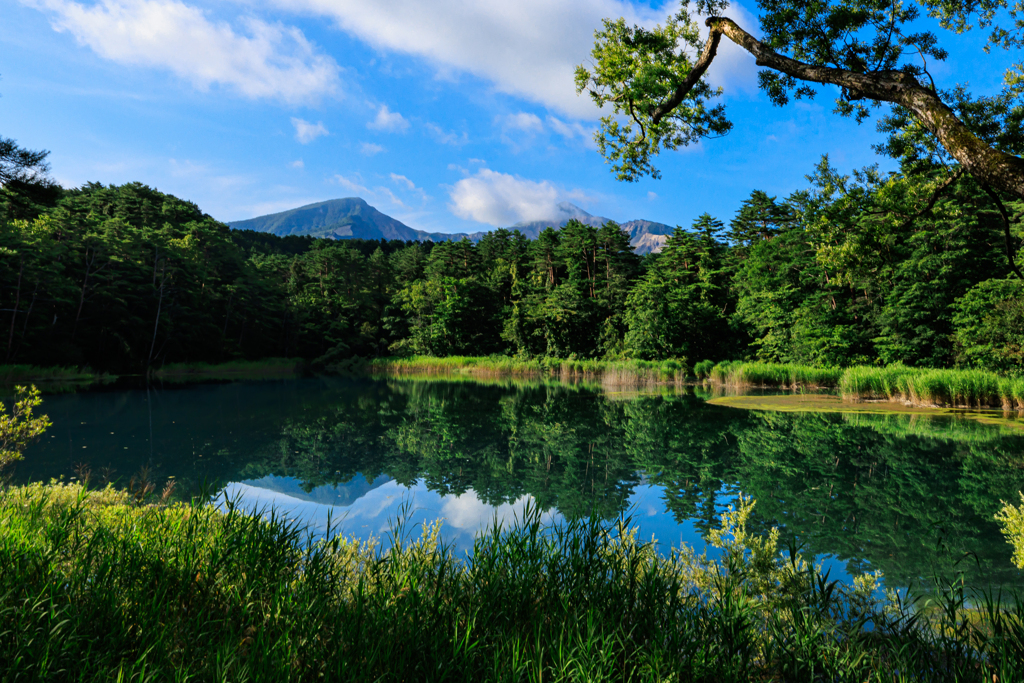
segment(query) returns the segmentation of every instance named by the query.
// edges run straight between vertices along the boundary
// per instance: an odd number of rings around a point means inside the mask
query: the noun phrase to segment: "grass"
[[[990,371],[971,369],[945,369],[911,368],[900,365],[881,367],[855,367],[845,370],[839,386],[843,399],[852,401],[881,400],[903,402],[915,405],[984,409],[989,408],[1000,408],[1004,410],[1024,410],[1024,378],[1004,377]]]
[[[713,365],[707,372],[707,378],[714,383],[737,386],[750,385],[764,387],[790,388],[801,387],[833,387],[837,385],[843,371],[838,368],[819,368],[797,364],[782,364],[758,362],[725,361]]]
[[[498,355],[482,357],[453,356],[444,358],[421,356],[379,359],[371,361],[372,372],[389,375],[406,374],[449,375],[464,374],[482,377],[548,377],[566,381],[592,380],[599,381],[607,388],[628,388],[668,382],[678,383],[687,380],[688,370],[684,360],[671,359],[662,361],[565,359],[546,358],[521,359]]]
[[[219,364],[210,364],[201,362],[169,364],[152,371],[152,375],[157,378],[169,381],[188,381],[192,379],[232,379],[255,378],[278,376],[289,376],[301,373],[305,367],[305,360],[292,358],[269,358],[253,361],[237,360]]]
[[[8,681],[297,681],[342,680],[449,681],[888,681],[1019,680],[1024,673],[1024,606],[981,594],[973,608],[962,586],[952,585],[931,605],[878,597],[877,576],[859,577],[852,586],[842,586],[794,556],[779,552],[777,531],[764,538],[747,533],[751,501],[725,513],[708,540],[722,552],[718,563],[684,548],[664,557],[638,539],[625,520],[616,525],[577,520],[545,527],[537,510],[477,538],[471,556],[457,557],[431,526],[415,539],[398,519],[386,544],[311,538],[300,524],[269,511],[252,516],[229,502],[220,510],[198,502],[169,504],[109,489],[90,491],[79,485],[49,483],[0,491],[0,679]]]
[[[706,360],[694,366],[713,384],[738,387],[748,386],[790,389],[799,388],[838,388],[844,401],[887,401],[916,406],[977,409],[996,409],[1024,411],[1024,378],[1006,377],[986,370],[913,368],[898,364],[882,367],[858,366],[847,368],[817,368],[805,365],[734,361],[719,362],[708,369]]]
[[[42,367],[30,365],[0,365],[0,384],[6,385],[27,382],[81,382],[101,380],[110,376],[103,373],[96,373],[88,368],[53,366],[55,367]]]

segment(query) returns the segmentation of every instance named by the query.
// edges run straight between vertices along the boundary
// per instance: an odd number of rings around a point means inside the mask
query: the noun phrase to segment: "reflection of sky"
[[[461,495],[443,495],[428,489],[422,480],[409,488],[392,480],[384,482],[382,477],[369,483],[359,475],[346,485],[317,487],[308,493],[302,490],[295,479],[269,476],[257,481],[231,483],[220,493],[247,510],[274,510],[290,519],[304,522],[314,535],[323,535],[331,525],[343,534],[364,540],[373,536],[388,544],[396,520],[407,517],[405,537],[418,538],[424,525],[441,519],[441,537],[461,554],[471,550],[475,536],[491,529],[496,520],[506,528],[522,517],[527,505],[534,505],[533,497],[525,495],[513,502],[495,506],[485,503],[471,490]],[[693,547],[699,553],[707,549],[709,556],[716,557],[719,553],[709,548],[692,521],[678,523],[665,504],[663,487],[642,484],[637,486],[628,501],[627,512],[642,541],[655,540],[664,555],[683,544]],[[818,559],[833,579],[850,580],[844,563],[838,559],[823,557]],[[336,493],[336,489],[356,489],[361,494],[349,504],[340,505],[321,502],[335,499],[352,500],[350,495]],[[556,511],[548,510],[541,517],[545,523],[561,521],[564,517]]]

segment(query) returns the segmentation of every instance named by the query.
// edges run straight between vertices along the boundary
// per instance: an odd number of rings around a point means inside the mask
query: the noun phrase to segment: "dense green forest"
[[[1015,261],[1021,234],[1017,222],[1024,206],[980,186],[967,175],[942,171],[882,174],[871,168],[843,177],[824,159],[808,178],[808,187],[782,199],[755,190],[730,218],[702,215],[690,226],[676,228],[659,255],[635,256],[627,234],[611,223],[598,228],[573,222],[529,240],[516,231],[497,229],[476,244],[317,240],[231,230],[190,203],[137,183],[111,187],[93,183],[74,189],[11,182],[0,188],[0,362],[43,365],[83,365],[121,373],[171,363],[300,356],[323,366],[352,356],[502,354],[524,357],[729,359],[745,358],[824,365],[901,362],[913,366],[977,366],[1012,372],[1024,366],[1024,290]]]

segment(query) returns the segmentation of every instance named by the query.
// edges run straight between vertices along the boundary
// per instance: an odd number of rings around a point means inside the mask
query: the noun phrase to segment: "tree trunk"
[[[10,360],[13,342],[16,318],[19,311],[21,286],[24,269],[24,255],[20,260],[20,265],[17,283],[15,304],[13,309],[6,355],[6,360]]]

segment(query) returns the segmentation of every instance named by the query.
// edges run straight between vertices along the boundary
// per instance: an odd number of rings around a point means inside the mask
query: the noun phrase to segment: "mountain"
[[[440,241],[460,239],[464,236],[445,233],[431,233],[413,229],[379,211],[360,198],[344,198],[315,203],[286,211],[245,220],[227,222],[232,229],[244,229],[271,233],[279,236],[298,235],[310,235],[315,237],[339,239],[353,238],[366,239],[392,239],[410,241]]]
[[[519,230],[529,238],[535,239],[541,231],[550,226],[562,228],[569,220],[575,219],[584,224],[598,227],[612,220],[607,218],[593,215],[568,202],[562,202],[557,205],[556,215],[544,220],[517,223],[510,227]],[[673,228],[665,224],[643,220],[634,220],[624,223],[619,223],[620,227],[629,233],[631,238],[630,242],[638,254],[645,254],[659,251]]]
[[[442,241],[467,239],[476,242],[487,233],[432,233],[413,229],[379,211],[360,198],[343,198],[316,203],[282,212],[240,221],[231,221],[227,224],[234,229],[244,229],[271,233],[279,236],[300,235],[337,239],[395,239],[409,241]],[[519,230],[530,239],[535,239],[542,230],[550,226],[560,228],[573,219],[598,228],[611,219],[593,215],[568,202],[557,204],[555,214],[547,219],[517,223],[509,228]],[[659,251],[672,230],[669,225],[643,220],[633,220],[619,225],[631,236],[631,243],[639,255]]]
[[[284,494],[297,499],[322,504],[337,506],[349,506],[371,491],[392,480],[388,475],[380,475],[371,481],[361,474],[356,474],[348,483],[334,485],[328,484],[315,487],[308,491],[302,487],[301,483],[297,478],[268,475],[260,479],[242,481],[241,483],[257,488]]]

